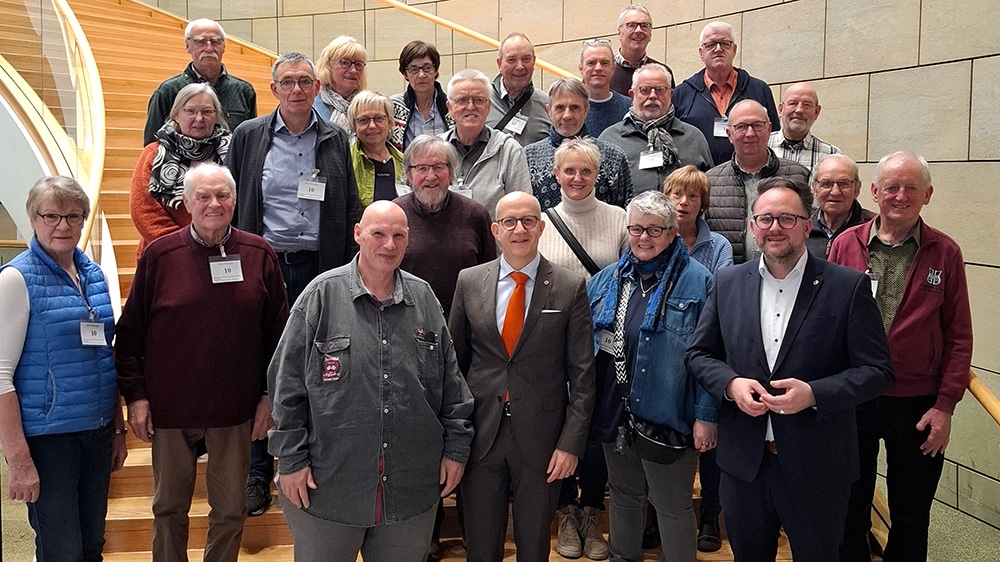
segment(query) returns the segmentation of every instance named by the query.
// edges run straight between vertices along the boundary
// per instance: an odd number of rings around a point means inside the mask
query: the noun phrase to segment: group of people
[[[736,561],[773,560],[782,528],[797,559],[869,561],[869,512],[880,440],[886,443],[891,528],[885,561],[925,558],[930,507],[971,360],[972,330],[963,259],[956,243],[919,217],[933,192],[928,164],[918,155],[899,151],[881,158],[870,188],[878,213],[861,208],[858,165],[810,132],[821,110],[816,89],[805,83],[787,86],[777,107],[766,84],[733,65],[737,47],[731,26],[713,21],[701,33],[699,54],[706,67],[677,86],[671,68],[646,56],[653,19],[644,7],[630,4],[618,17],[618,51],[606,40],[584,41],[577,78],[556,79],[545,93],[533,86],[534,47],[524,34],[512,33],[500,43],[494,80],[476,69],[458,70],[442,88],[438,49],[422,40],[409,42],[398,57],[406,91],[389,97],[367,89],[365,47],[349,36],[336,37],[315,64],[299,52],[281,55],[272,67],[273,113],[257,117],[255,91],[222,65],[227,36],[217,21],[195,20],[184,31],[191,65],[159,87],[150,99],[144,149],[133,174],[130,206],[142,240],[132,289],[116,326],[103,273],[77,247],[91,205],[79,185],[66,178],[44,178],[29,191],[27,209],[34,233],[28,250],[0,270],[0,313],[7,319],[0,349],[0,439],[10,470],[10,497],[27,502],[39,560],[101,559],[109,475],[124,464],[126,431],[153,445],[153,560],[184,560],[198,457],[207,451],[209,521],[205,560],[237,560],[245,518],[266,512],[273,483],[294,538],[296,560],[422,560],[436,558],[445,497],[456,490],[468,560],[502,560],[510,510],[518,560],[548,560],[552,518],[558,516],[557,552],[566,557],[639,561],[652,536],[665,559],[688,561],[721,547],[721,512]],[[701,511],[696,516],[691,498],[696,470],[701,475]],[[599,528],[609,488],[609,535]]]

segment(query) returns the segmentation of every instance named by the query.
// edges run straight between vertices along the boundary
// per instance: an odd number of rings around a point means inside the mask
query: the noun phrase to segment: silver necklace
[[[655,276],[651,278],[654,280],[652,286],[647,289],[643,285],[643,279],[639,276],[638,281],[639,286],[643,299],[657,286]]]

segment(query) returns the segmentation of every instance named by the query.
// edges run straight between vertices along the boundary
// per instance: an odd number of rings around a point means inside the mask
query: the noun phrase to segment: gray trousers
[[[629,448],[623,454],[615,453],[615,443],[604,443],[604,451],[608,469],[608,480],[610,489],[609,530],[610,559],[614,562],[643,562],[642,541],[647,497],[656,510],[662,545],[661,562],[695,562],[697,533],[696,521],[692,503],[693,483],[698,452],[688,448],[677,461],[671,464],[660,464],[642,460]]]
[[[435,520],[437,504],[430,506],[426,512],[406,521],[369,527],[348,526],[315,517],[297,508],[282,494],[279,485],[278,495],[285,517],[292,532],[294,544],[294,558],[296,562],[356,562],[359,551],[366,562],[425,562]]]

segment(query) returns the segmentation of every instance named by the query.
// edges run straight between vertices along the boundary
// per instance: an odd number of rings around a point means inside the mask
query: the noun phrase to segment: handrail
[[[499,49],[500,41],[448,20],[396,0],[379,0],[380,2],[441,26],[445,27],[482,43],[489,45],[495,49]],[[577,75],[536,57],[535,65],[552,74],[562,77],[577,77]]]
[[[974,372],[970,370],[969,377],[968,388],[970,392],[998,425],[1000,425],[1000,399],[976,376]]]
[[[81,156],[80,161],[85,169],[77,171],[77,178],[90,197],[90,207],[79,245],[80,249],[87,249],[93,229],[99,218],[100,200],[100,189],[103,177],[106,147],[106,130],[104,96],[97,65],[88,41],[74,13],[65,0],[51,0],[62,27],[67,49],[67,56],[74,64],[77,100],[80,110],[78,119],[81,133],[77,140],[77,149]]]

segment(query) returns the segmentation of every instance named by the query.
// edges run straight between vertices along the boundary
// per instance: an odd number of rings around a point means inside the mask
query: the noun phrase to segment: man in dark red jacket
[[[930,508],[943,467],[944,455],[950,436],[952,415],[967,386],[972,354],[972,328],[968,289],[961,250],[954,240],[920,220],[920,209],[929,203],[933,191],[928,164],[921,156],[906,152],[895,152],[880,159],[870,191],[881,212],[874,220],[845,231],[831,246],[830,261],[869,273],[894,363],[895,385],[882,397],[857,407],[861,477],[853,486],[841,556],[841,561],[870,560],[867,538],[880,438],[885,441],[888,462],[887,483],[892,524],[883,558],[886,562],[926,559]]]

